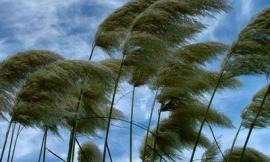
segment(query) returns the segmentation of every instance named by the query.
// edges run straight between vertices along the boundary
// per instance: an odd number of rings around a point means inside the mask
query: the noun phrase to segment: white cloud
[[[246,17],[250,18],[252,14],[252,11],[251,13],[252,5],[251,7],[252,3],[252,0],[241,0],[242,3],[240,4],[242,4],[241,9],[241,17]]]
[[[219,41],[216,39],[218,39],[215,35],[214,31],[215,31],[222,21],[225,17],[226,14],[223,13],[218,15],[214,18],[204,18],[200,19],[202,23],[206,25],[208,27],[205,29],[200,33],[196,36],[195,40],[200,42],[201,41],[207,40],[208,41]]]
[[[88,57],[91,45],[91,41],[93,38],[93,34],[101,20],[97,15],[91,11],[86,15],[80,14],[81,10],[82,6],[88,3],[97,3],[102,4],[101,1],[86,1],[68,0],[63,3],[61,0],[57,0],[35,1],[36,0],[23,1],[17,0],[19,1],[0,1],[0,5],[6,7],[7,11],[0,16],[3,20],[5,27],[12,30],[11,36],[13,37],[13,40],[19,42],[19,48],[13,48],[15,52],[19,50],[24,50],[36,48],[53,50],[72,59],[76,58],[77,59],[87,58]],[[108,1],[109,4],[116,6],[120,4],[118,1]],[[86,30],[80,32],[75,30]],[[110,6],[111,10],[115,6]]]
[[[124,2],[128,1],[126,0],[90,0],[97,5],[109,6],[113,8],[117,8],[124,4]]]
[[[1,59],[9,54],[11,48],[15,51],[24,50],[31,48],[42,48],[54,50],[62,54],[71,59],[86,59],[90,51],[91,41],[93,35],[98,25],[106,15],[98,15],[92,7],[87,16],[82,14],[81,7],[87,4],[104,7],[104,13],[112,12],[116,8],[122,5],[127,0],[67,0],[64,2],[61,0],[48,0],[44,1],[30,0],[16,0],[12,1],[8,0],[0,0],[0,6],[6,6],[6,12],[0,14],[5,27],[12,30],[12,36],[14,41],[18,41],[16,46],[5,38],[0,38],[0,45]],[[231,107],[238,110],[228,110],[233,103],[240,102],[243,104],[242,98],[248,98],[262,85],[257,81],[251,82],[246,84],[244,88],[238,91],[226,91],[216,96],[215,101],[215,106],[220,107],[220,111],[227,113],[230,112],[229,116],[238,116],[237,120],[239,120],[240,116],[241,107]],[[27,156],[33,156],[33,159],[40,146],[42,135],[41,130],[25,129],[19,142],[16,157],[19,161]],[[112,127],[113,137],[110,137],[110,145],[114,147],[115,161],[128,161],[128,146],[129,133],[127,124],[117,123],[127,127],[123,129]],[[135,120],[146,124],[153,99],[153,94],[147,87],[140,87],[136,92]],[[216,29],[222,27],[225,20],[226,14],[222,14],[213,19],[204,19],[204,22],[210,26],[203,33],[198,36],[197,40],[203,41],[206,40],[217,40],[220,38],[214,34]],[[67,156],[66,155],[68,140],[68,133],[65,129],[61,134],[63,134],[63,141],[50,135],[48,139],[48,146],[63,157]],[[263,147],[269,147],[270,144],[263,142],[267,138],[267,131],[263,130],[259,131],[255,130],[253,136],[259,138],[252,138],[249,145],[263,151]],[[139,148],[145,133],[146,132],[134,127],[134,149],[137,153],[134,153],[134,162],[139,161]],[[241,14],[236,16],[239,21],[244,18],[249,19],[252,15],[252,0],[241,0]],[[222,143],[223,149],[228,148],[228,143],[231,143],[235,131],[234,129],[226,130],[214,129],[218,136],[222,135]],[[131,94],[129,94],[115,106],[123,111],[129,120]],[[98,60],[106,58],[101,49],[96,49],[94,59]],[[131,90],[130,86],[124,84],[121,89],[122,94]],[[244,141],[245,134],[241,133],[238,145]],[[103,146],[103,139],[95,139],[102,149]],[[156,110],[154,116],[154,124],[157,119],[157,110],[159,105],[156,105]],[[200,149],[196,156],[199,158],[204,151]],[[74,30],[87,30],[80,33],[74,34]],[[6,123],[0,123],[1,128],[6,128]],[[4,129],[1,129],[0,136],[4,136]],[[185,155],[188,159],[189,153],[185,152]],[[233,118],[235,123],[239,122]],[[251,78],[245,78],[246,81]],[[167,117],[164,113],[163,117]]]

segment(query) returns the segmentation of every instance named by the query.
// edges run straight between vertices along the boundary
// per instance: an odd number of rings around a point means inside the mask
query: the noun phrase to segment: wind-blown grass
[[[267,92],[267,87],[265,87],[255,94],[252,100],[251,104],[248,105],[244,110],[242,114],[242,125],[246,128],[250,128],[251,125],[254,121],[255,117],[258,112],[260,108],[260,105],[262,101],[264,96]],[[269,126],[270,122],[270,114],[269,116],[270,108],[269,110],[270,103],[269,96],[267,96],[266,101],[265,101],[259,116],[256,121],[255,126],[255,128],[265,128]]]
[[[160,111],[167,111],[171,112],[169,117],[161,122],[157,133],[156,144],[157,146],[156,151],[163,156],[169,159],[173,157],[178,158],[182,149],[192,148],[195,143],[197,135],[197,125],[202,122],[205,113],[207,109],[207,106],[204,102],[204,96],[213,89],[218,79],[218,72],[208,71],[203,67],[205,62],[216,57],[218,55],[226,50],[227,46],[219,43],[211,42],[206,42],[202,43],[193,44],[181,47],[177,50],[176,50],[174,58],[168,61],[167,65],[162,67],[158,75],[155,85],[161,89],[158,99],[161,104]],[[219,113],[214,110],[210,110],[207,119],[208,123],[214,126],[225,127],[232,127],[230,120],[225,116]],[[240,85],[239,81],[233,78],[221,80],[221,84],[220,88],[234,88]],[[153,152],[151,154],[151,148],[142,146],[141,156],[146,152],[148,155],[147,159],[159,159],[158,155]],[[203,135],[198,144],[203,147],[208,147],[210,144],[208,139]],[[173,134],[177,139],[172,142],[168,142],[172,137],[168,136],[169,137],[163,136],[165,134]],[[147,140],[148,144],[153,145],[150,140],[154,137],[149,136]],[[165,145],[164,140],[165,141],[169,143]],[[166,150],[162,148],[166,145]]]
[[[156,151],[161,155],[169,159],[173,157],[174,158],[181,157],[181,151],[184,149],[192,148],[195,142],[197,135],[197,127],[205,113],[207,106],[202,103],[191,103],[187,104],[180,104],[176,106],[174,111],[172,111],[171,115],[160,123],[158,135],[156,143]],[[211,125],[216,126],[227,128],[233,127],[231,121],[225,116],[212,110],[210,110],[207,120]],[[154,158],[156,161],[158,158],[158,154],[154,154],[149,147],[143,147],[142,148],[141,155],[146,151],[148,155],[146,155],[147,159],[152,159],[152,156],[156,156]],[[203,135],[202,136],[199,143],[200,147],[209,147],[210,143],[207,137]],[[154,136],[150,135],[148,141],[148,145],[153,146],[153,137]],[[170,137],[173,136],[174,138]]]
[[[242,160],[245,162],[269,162],[270,160],[270,158],[265,155],[262,153],[252,148],[247,148],[245,152],[245,154]],[[239,162],[241,154],[243,148],[235,148],[230,155],[230,157],[227,150],[226,158],[229,160],[226,162]]]
[[[14,110],[12,113],[14,120],[26,126],[48,127],[52,131],[57,131],[58,126],[70,128],[75,123],[74,115],[77,102],[77,98],[80,92],[81,87],[83,90],[83,95],[81,107],[79,114],[80,114],[80,118],[86,118],[89,116],[106,116],[106,108],[109,101],[108,97],[109,97],[112,90],[112,86],[115,76],[110,69],[102,65],[83,61],[60,61],[47,66],[31,75],[22,88],[18,96],[19,101],[15,106]],[[95,130],[98,128],[105,128],[104,120],[97,118],[89,118],[86,120],[79,120],[78,131],[80,133],[86,133],[95,134]]]
[[[55,53],[49,51],[37,50],[30,50],[32,51],[20,52],[9,58],[0,63],[0,111],[10,111],[16,100],[15,96],[26,79],[27,79],[28,75],[43,67],[48,64],[52,63],[58,60],[63,60],[63,57]]]
[[[98,147],[94,144],[90,142],[88,142],[84,143],[81,147],[81,148],[78,152],[78,161],[81,162],[101,162],[102,160],[102,154]]]
[[[218,149],[217,145],[214,143],[212,143],[206,150],[203,155],[202,158],[201,162],[217,162],[219,152]]]
[[[246,28],[242,30],[236,43],[232,46],[230,54],[230,58],[227,59],[228,65],[224,65],[224,70],[232,76],[249,75],[247,74],[260,75],[265,75],[268,79],[269,75],[269,60],[270,52],[269,54],[270,45],[269,47],[270,41],[269,37],[270,31],[269,21],[270,15],[270,9],[268,8],[257,16]],[[257,112],[254,117],[252,122],[249,123],[249,131],[241,154],[240,161],[243,161],[244,156],[246,148],[252,132],[256,126],[258,119],[259,121],[263,112],[263,108],[269,92],[270,86],[269,86],[264,96],[259,105],[253,104],[250,106],[256,109],[257,106]],[[243,115],[247,118],[249,112],[247,112]]]

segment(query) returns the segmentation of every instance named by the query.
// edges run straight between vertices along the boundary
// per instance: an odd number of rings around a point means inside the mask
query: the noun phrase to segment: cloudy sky
[[[0,0],[0,59],[2,60],[18,52],[33,49],[43,49],[55,51],[69,59],[79,59],[86,60],[88,56],[93,38],[98,25],[103,19],[115,9],[124,4],[128,0],[38,0]],[[202,41],[209,40],[223,42],[230,45],[236,39],[238,34],[245,25],[258,13],[270,6],[270,0],[231,0],[232,10],[225,14],[217,15],[216,19],[207,19],[203,20],[209,27],[202,34],[198,35],[196,41]],[[265,86],[267,82],[264,77],[245,76],[240,78],[243,82],[243,86],[235,91],[226,90],[218,94],[213,103],[218,111],[226,113],[232,119],[236,128],[240,122],[240,113],[244,106],[250,102],[251,98],[256,91]],[[16,154],[15,161],[20,162],[25,162],[36,161],[42,138],[42,131],[35,129],[25,129],[22,134],[19,140]],[[119,162],[123,162],[128,161],[128,125],[121,123],[115,123],[115,125],[120,125],[121,128],[113,126],[113,129],[109,143],[111,148],[114,161]],[[145,124],[149,113],[149,108],[153,99],[153,93],[146,87],[142,87],[136,92],[135,116],[135,120],[140,123]],[[67,130],[61,130],[62,139],[58,138],[51,134],[49,136],[48,148],[65,158],[67,150],[68,138],[69,136]],[[256,130],[252,135],[249,145],[270,155],[264,148],[270,148],[269,136],[270,130],[262,129],[264,130]],[[235,129],[223,130],[215,129],[216,134],[220,138],[223,150],[228,148],[234,135]],[[134,147],[135,152],[134,157],[135,161],[139,161],[139,157],[138,152],[144,132],[136,129],[134,135],[135,136]],[[118,101],[116,106],[126,114],[129,114],[129,106],[130,94]],[[96,49],[94,57],[95,61],[103,59],[107,57],[100,49]],[[129,85],[122,85],[118,97],[130,91]],[[100,136],[91,139],[102,148],[102,139],[103,135],[101,132]],[[239,139],[236,145],[242,145],[247,132],[243,130]],[[0,122],[1,129],[0,133],[3,140],[6,123]],[[47,153],[48,162],[58,161],[55,157]],[[217,69],[218,60],[208,66]],[[198,150],[197,158],[201,157],[202,150]],[[80,142],[85,141],[86,137],[81,137]],[[186,153],[184,157],[187,161],[189,153]],[[0,143],[2,147],[2,139]],[[209,130],[205,129],[206,133]]]

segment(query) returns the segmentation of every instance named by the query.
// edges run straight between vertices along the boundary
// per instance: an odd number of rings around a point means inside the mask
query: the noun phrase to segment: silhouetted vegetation
[[[129,123],[129,161],[133,161],[133,128],[145,130],[145,137],[141,142],[140,157],[142,161],[150,162],[159,161],[187,161],[183,156],[183,152],[187,150],[191,153],[190,162],[195,161],[194,157],[198,146],[206,151],[199,160],[203,162],[270,162],[269,156],[247,146],[253,130],[267,128],[270,122],[270,100],[268,95],[270,91],[269,85],[257,92],[249,105],[244,108],[241,115],[242,120],[231,147],[227,146],[225,153],[220,147],[221,140],[215,136],[214,127],[229,129],[234,127],[227,115],[220,112],[212,105],[216,93],[228,89],[234,90],[242,84],[237,77],[245,75],[262,75],[269,78],[270,68],[270,9],[267,9],[254,18],[250,24],[242,30],[238,38],[231,47],[219,42],[207,41],[194,43],[195,36],[208,27],[199,20],[206,17],[213,17],[217,14],[228,11],[230,6],[227,0],[134,0],[127,3],[109,15],[99,26],[96,34],[88,61],[78,60],[70,60],[50,51],[36,50],[18,53],[0,62],[0,114],[4,122],[9,122],[1,153],[0,162],[5,161],[12,162],[14,158],[17,140],[23,140],[28,137],[18,137],[23,128],[40,129],[43,133],[42,142],[39,155],[37,155],[38,162],[45,162],[47,150],[62,161],[73,162],[75,158],[75,145],[79,147],[78,156],[78,162],[105,162],[108,158],[113,159],[108,141],[112,138],[122,138],[110,136],[110,128],[113,120]],[[136,90],[141,86],[148,86],[155,94],[151,107],[146,110],[150,112],[147,128],[137,124],[133,117],[136,100]],[[60,129],[65,129],[70,132],[68,152],[65,159],[48,149],[47,144],[48,133],[52,133],[61,139]],[[119,90],[119,85],[124,82],[128,82],[132,87],[132,97],[130,105],[130,117],[125,117],[122,112],[115,107],[115,98]],[[97,131],[105,132],[103,151],[92,140],[81,145],[77,139],[78,135],[97,136]],[[110,59],[95,62],[91,60],[96,48],[100,48],[109,55]],[[210,61],[222,56],[223,60],[220,71],[209,70],[205,65]],[[247,129],[248,133],[243,147],[234,147],[242,128]],[[159,107],[155,127],[150,128],[155,107],[158,103]],[[211,137],[207,136],[203,129],[205,125],[210,129]],[[166,112],[168,117],[161,117]],[[7,153],[7,160],[3,157]]]

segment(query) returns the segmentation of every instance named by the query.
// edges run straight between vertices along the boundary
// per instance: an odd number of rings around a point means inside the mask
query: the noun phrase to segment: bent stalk
[[[146,149],[148,140],[149,133],[151,125],[152,118],[156,102],[156,99],[158,94],[158,90],[156,90],[156,91],[153,103],[152,102],[151,110],[148,123],[146,135],[144,146],[144,150]],[[145,161],[145,156],[146,156],[144,151],[143,153],[143,162]]]
[[[109,115],[106,129],[106,133],[105,138],[103,152],[103,162],[105,162],[106,158],[106,148],[108,144],[108,139],[110,128],[111,121],[113,108],[116,94],[118,86],[118,84],[120,80],[120,78],[122,71],[124,59],[124,54],[121,61],[121,63],[118,74],[115,84],[113,92],[112,100],[111,102]]]
[[[14,134],[15,134],[16,123],[14,122],[12,130],[10,142],[9,149],[8,153],[7,162],[9,162],[10,159],[11,151],[13,143]]]
[[[7,142],[9,135],[9,131],[10,133],[11,126],[13,122],[12,118],[9,122],[9,123],[5,137],[5,139],[1,154],[0,161],[1,162],[2,162],[5,150]]]
[[[47,161],[46,160],[46,149],[47,145],[46,147],[47,143],[47,136],[48,130],[46,127],[45,132],[44,140],[43,153],[43,162]]]
[[[45,149],[49,150],[47,151],[56,157],[61,161],[66,162],[65,160],[58,155],[48,148]]]
[[[43,150],[44,146],[43,148],[44,144],[45,136],[45,131],[42,139],[42,141],[41,146],[39,154],[38,162],[41,162],[41,158]]]
[[[222,79],[223,76],[225,72],[225,68],[223,68],[220,73],[217,84],[216,85],[211,96],[208,106],[203,119],[201,123],[197,138],[196,139],[194,147],[192,153],[190,160],[190,162],[194,162],[193,161],[195,155],[196,149],[198,145],[202,132],[203,128],[205,123],[210,109],[214,98],[217,91],[221,83]],[[232,54],[230,52],[225,60],[224,65],[225,66],[227,66],[229,60]]]
[[[93,41],[92,47],[89,58],[88,60],[91,61],[93,55],[96,45],[95,41],[94,43]]]
[[[109,157],[111,162],[113,162],[111,152],[109,146],[107,144],[106,148],[107,147]]]
[[[133,135],[132,137],[133,129],[133,123],[132,125],[133,121],[134,107],[134,103],[135,91],[136,87],[134,86],[133,85],[132,96],[131,110],[130,123],[130,155],[129,159],[130,157],[130,162],[132,162],[132,145]]]
[[[20,125],[19,125],[16,136],[14,145],[11,157],[11,162],[13,162],[14,157],[17,144],[18,138],[23,128],[22,129]]]
[[[222,156],[222,158],[226,160],[226,159],[221,149],[216,137],[214,133],[213,129],[208,121],[206,120],[208,126],[210,130],[211,134],[218,149]]]
[[[204,124],[205,124],[207,117],[208,114],[213,101],[214,97],[219,86],[221,82],[222,77],[224,73],[224,72],[223,70],[221,74],[220,74],[218,82],[214,90],[209,103],[205,114],[202,122],[200,126],[200,127],[197,138],[196,139],[194,147],[192,153],[191,157],[190,162],[194,162],[193,161],[195,155],[196,149],[198,145],[200,139]]]
[[[77,129],[78,125],[79,113],[78,115],[79,109],[83,95],[83,92],[81,88],[79,98],[77,103],[76,110],[75,119],[75,123],[70,134],[69,147],[67,159],[67,162],[72,162],[72,156],[74,153],[74,146],[76,134]]]
[[[265,94],[260,106],[258,111],[249,129],[249,131],[247,137],[245,141],[245,143],[240,156],[240,162],[244,161],[243,160],[243,159],[247,145],[249,141],[251,134],[256,124],[257,120],[261,113],[263,109],[263,106],[268,95],[270,91],[270,85],[268,85],[267,92]]]
[[[153,158],[152,156],[154,162],[154,158],[156,153],[154,150],[156,150],[157,139],[158,137],[158,133],[160,122],[161,115],[161,111],[159,108],[158,114],[158,118],[156,131],[155,136],[153,150]]]
[[[228,158],[226,162],[229,162],[230,156],[232,153],[236,143],[237,139],[242,127],[242,123],[241,123],[234,138],[233,141],[230,151],[228,155]],[[223,160],[225,160],[224,157]]]
[[[81,103],[82,95],[83,90],[81,88],[80,93],[77,105],[76,112],[75,123],[70,134],[69,147],[67,159],[67,162],[72,162],[74,159],[75,141],[75,140],[78,124],[78,117],[79,117],[78,115],[79,107]],[[91,61],[92,57],[93,56],[96,45],[96,44],[97,43],[93,42],[91,51],[89,57],[89,59],[87,60]]]

